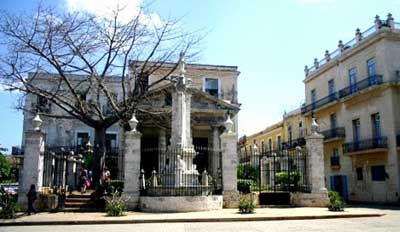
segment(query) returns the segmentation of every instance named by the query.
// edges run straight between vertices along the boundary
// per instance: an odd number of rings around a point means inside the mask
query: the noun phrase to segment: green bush
[[[251,193],[251,192],[256,186],[256,182],[254,180],[248,179],[238,179],[237,184],[237,190],[241,192],[242,193]]]
[[[105,210],[108,216],[123,216],[126,210],[126,205],[127,199],[124,198],[119,192],[115,191],[112,195],[111,197],[107,197],[105,198],[106,202],[106,205]]]
[[[241,195],[239,199],[239,212],[243,214],[248,213],[254,213],[254,212],[256,205],[254,201],[254,197],[253,194],[248,194],[244,195]]]
[[[290,172],[290,177],[288,172],[279,172],[275,174],[277,184],[286,185],[290,185],[291,187],[292,188],[297,189],[299,181],[300,181],[300,174],[297,172]]]
[[[329,201],[328,210],[331,211],[343,211],[344,209],[344,203],[338,192],[333,191],[329,191],[328,193]]]
[[[16,204],[13,199],[13,196],[12,196],[6,192],[3,188],[0,188],[0,218],[3,219],[10,219],[15,218],[15,206]]]
[[[123,193],[124,184],[124,180],[110,180],[108,187],[107,192],[114,192],[116,191],[121,193],[122,191]]]
[[[256,181],[259,179],[259,173],[258,169],[254,168],[251,164],[242,164],[238,166],[237,171],[237,178],[240,179],[248,179]]]

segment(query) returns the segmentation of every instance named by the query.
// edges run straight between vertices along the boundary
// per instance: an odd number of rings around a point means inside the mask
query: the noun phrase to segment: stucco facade
[[[399,201],[400,185],[399,173],[400,169],[397,136],[400,132],[399,107],[400,53],[400,29],[391,16],[386,20],[377,19],[374,26],[362,33],[358,30],[354,39],[348,43],[339,42],[338,49],[332,53],[328,53],[322,61],[317,60],[311,68],[306,67],[305,90],[306,101],[302,108],[302,113],[309,123],[313,116],[317,119],[321,133],[325,136],[324,147],[326,183],[329,189],[338,191],[345,199],[350,201],[387,203]]]

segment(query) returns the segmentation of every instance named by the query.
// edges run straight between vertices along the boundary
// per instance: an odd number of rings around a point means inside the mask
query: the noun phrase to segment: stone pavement
[[[216,211],[181,213],[155,213],[133,212],[127,212],[125,216],[119,217],[109,217],[102,213],[98,212],[94,213],[40,213],[29,216],[22,216],[15,219],[4,220],[0,220],[0,226],[23,225],[51,225],[90,224],[116,224],[139,223],[161,223],[184,222],[223,222],[246,221],[261,221],[284,220],[326,219],[335,218],[370,217],[378,217],[386,214],[382,211],[378,209],[359,207],[354,207],[346,208],[344,212],[331,212],[324,208],[299,208],[257,208],[255,214],[239,214],[237,209],[225,209]]]

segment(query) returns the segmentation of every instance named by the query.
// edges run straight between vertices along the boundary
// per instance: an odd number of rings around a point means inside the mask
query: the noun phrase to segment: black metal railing
[[[301,108],[301,111],[303,114],[312,111],[321,107],[327,104],[345,97],[356,93],[371,86],[379,85],[383,83],[383,79],[382,75],[374,75],[360,81],[354,84],[344,88],[338,91],[314,102],[307,105],[304,104]]]
[[[343,127],[338,127],[336,128],[335,128],[323,131],[321,133],[324,137],[325,140],[335,138],[344,138],[345,136],[345,128]]]
[[[307,153],[306,148],[288,149],[259,152],[246,153],[246,156],[242,155],[243,158],[238,166],[238,190],[242,192],[255,191],[259,191],[260,193],[271,192],[309,192],[309,187],[307,178]],[[249,185],[250,189],[246,188],[243,188]]]
[[[143,148],[141,151],[142,155],[141,166],[140,187],[142,196],[195,196],[217,194],[222,194],[222,179],[221,172],[213,173],[208,165],[208,157],[218,157],[219,162],[212,163],[219,166],[211,168],[221,170],[221,155],[220,151],[205,147],[170,147],[166,149],[154,148]]]
[[[331,156],[331,161],[330,159],[331,163],[331,166],[340,166],[340,157],[338,156]]]
[[[349,153],[353,152],[362,151],[379,148],[387,148],[387,137],[383,136],[382,137],[378,137],[370,139],[363,140],[347,143],[343,144],[343,149],[344,153]]]
[[[382,75],[375,75],[364,79],[358,82],[353,85],[349,85],[349,86],[339,91],[339,98],[343,98],[344,97],[349,96],[358,92],[371,86],[383,84],[383,80]]]
[[[12,155],[24,155],[24,147],[14,146],[13,145],[11,152]]]
[[[334,101],[338,100],[338,94],[335,92],[325,97],[305,106],[301,107],[301,112],[304,113],[311,111],[318,108],[322,107],[322,106]]]
[[[290,140],[292,141],[283,142],[282,145],[283,149],[292,149],[297,147],[298,146],[302,147],[303,146],[306,144],[305,138],[297,138],[299,139]]]

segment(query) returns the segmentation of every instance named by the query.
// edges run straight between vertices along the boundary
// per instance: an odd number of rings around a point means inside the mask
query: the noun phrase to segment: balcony
[[[329,95],[310,104],[301,106],[301,110],[302,114],[307,114],[305,113],[311,112],[327,104],[346,97],[355,94],[360,91],[369,88],[367,87],[375,86],[379,85],[383,83],[383,79],[382,75],[374,75],[360,81],[354,84],[342,89],[335,93]]]
[[[330,140],[339,139],[345,138],[345,128],[343,127],[339,127],[335,128],[323,131],[320,133],[324,136],[324,140],[326,141]]]
[[[346,153],[351,153],[355,154],[362,153],[367,153],[371,152],[387,150],[388,145],[387,144],[387,137],[378,137],[370,139],[357,141],[358,142],[352,142],[343,144],[343,152]]]
[[[310,104],[305,106],[301,107],[301,111],[303,114],[316,109],[322,107],[322,106],[332,102],[338,100],[338,95],[335,91],[335,93],[329,95]]]
[[[372,86],[383,84],[382,75],[374,75],[362,80],[339,91],[339,98],[343,98],[354,94],[362,90]]]
[[[298,147],[296,146],[300,146],[300,147],[305,145],[306,143],[305,139],[303,138],[300,138],[296,139],[282,143],[283,150],[284,149],[292,149]]]
[[[332,169],[335,169],[340,168],[340,157],[338,156],[331,156],[330,163]]]

